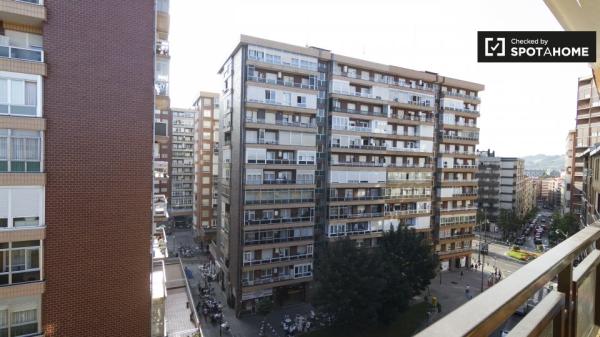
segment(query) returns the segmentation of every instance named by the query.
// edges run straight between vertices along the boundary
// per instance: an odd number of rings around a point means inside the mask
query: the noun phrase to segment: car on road
[[[525,242],[525,238],[526,237],[522,236],[518,238],[517,238],[515,242],[516,245],[520,245],[519,246],[524,244]]]
[[[535,245],[539,245],[543,244],[543,243],[540,237],[536,237],[535,239],[534,237],[534,243]]]

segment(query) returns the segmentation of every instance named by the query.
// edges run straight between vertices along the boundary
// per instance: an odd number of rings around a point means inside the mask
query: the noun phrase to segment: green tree
[[[387,324],[393,321],[399,313],[407,308],[412,297],[426,289],[438,268],[438,261],[429,242],[413,230],[401,229],[397,231],[392,230],[384,234],[378,242],[378,246],[372,249],[358,247],[348,238],[336,242],[322,243],[317,250],[319,258],[315,261],[316,276],[313,303],[318,308],[335,315],[337,325],[360,329],[366,328],[376,324]]]
[[[386,282],[386,290],[382,297],[382,307],[378,319],[385,324],[391,323],[398,313],[408,308],[409,300],[426,289],[431,279],[435,277],[438,266],[438,259],[433,253],[431,244],[421,235],[410,229],[389,230],[380,240],[376,251],[377,259],[382,261],[385,272],[383,276]]]
[[[341,326],[349,326],[360,329],[364,329],[377,323],[378,312],[381,306],[379,294],[385,286],[385,280],[381,277],[384,273],[382,264],[375,261],[374,254],[365,249],[359,249],[354,242],[346,238],[336,242],[324,243],[320,245],[315,267],[316,271],[315,288],[313,302],[315,306],[324,311],[335,315],[337,324]]]

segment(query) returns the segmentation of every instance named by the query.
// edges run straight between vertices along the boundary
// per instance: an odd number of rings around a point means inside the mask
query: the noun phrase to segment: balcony
[[[358,229],[352,230],[348,230],[330,233],[326,235],[330,238],[348,236],[366,235],[376,233],[382,233],[384,229],[380,228],[375,228],[371,229],[366,229],[362,230]]]
[[[370,150],[379,151],[383,151],[387,150],[385,145],[381,146],[375,145],[360,145],[354,144],[344,145],[332,143],[331,146],[333,148],[340,148],[353,149]]]
[[[276,237],[265,237],[260,239],[254,240],[244,240],[244,245],[260,245],[280,243],[299,241],[311,241],[315,238],[312,235],[310,236],[284,237],[274,238]]]
[[[315,219],[311,216],[299,216],[295,217],[289,217],[275,218],[253,219],[245,219],[244,224],[247,225],[252,225],[275,224],[295,223],[304,222],[311,222]]]
[[[155,83],[155,95],[160,96],[169,96],[169,83],[166,81],[160,80],[156,80]]]
[[[334,112],[339,112],[353,114],[357,114],[369,116],[374,116],[387,117],[387,113],[386,113],[382,111],[378,112],[372,111],[365,111],[354,109],[343,109],[338,107],[335,107],[330,110]]]
[[[350,91],[346,90],[334,89],[330,92],[337,94],[348,96],[358,97],[374,99],[374,98],[370,91],[366,92]]]
[[[381,76],[375,77],[374,75],[370,74],[366,77],[358,75],[355,73],[346,72],[338,70],[334,70],[333,73],[334,75],[341,76],[349,78],[375,82],[397,86],[403,88],[407,88],[423,90],[428,91],[433,91],[433,85],[428,83],[419,84],[415,83],[411,83],[404,81],[397,81],[390,77],[385,77]]]
[[[253,82],[269,84],[297,88],[313,90],[317,89],[315,85],[301,83],[290,81],[285,81],[282,79],[268,79],[264,77],[252,76],[248,76],[247,79],[249,81],[253,81]]]
[[[168,57],[170,56],[169,49],[169,42],[165,40],[158,40],[156,43],[155,53],[160,56]]]
[[[463,211],[476,211],[478,207],[474,206],[463,206],[461,207],[442,207],[441,206],[440,211],[444,212]]]
[[[574,235],[534,260],[523,266],[515,272],[481,294],[461,306],[418,334],[417,337],[438,337],[489,336],[500,327],[522,306],[552,280],[557,280],[557,287],[545,296],[510,332],[510,336],[555,336],[559,337],[578,336],[597,336],[599,329],[600,319],[600,285],[598,281],[600,254],[600,247],[597,242],[600,238],[600,227],[597,222],[582,229]]]
[[[368,213],[366,212],[362,212],[360,213],[355,213],[335,214],[331,214],[329,215],[329,219],[353,219],[368,218],[372,218],[381,217],[385,214],[382,212],[372,212]]]
[[[285,104],[276,100],[272,99],[265,99],[247,98],[247,102],[250,103],[255,103],[271,105],[281,107],[299,108],[302,109],[312,110],[312,108],[306,107],[308,106],[304,103],[298,103],[292,104],[294,103],[289,102],[289,104]]]
[[[303,185],[314,184],[314,179],[292,179],[279,178],[275,179],[246,179],[246,184],[249,185]]]
[[[410,215],[427,214],[431,212],[431,208],[425,208],[423,209],[417,209],[397,210],[385,211],[385,215],[388,216],[403,216]]]
[[[154,217],[161,218],[168,218],[167,205],[167,200],[166,196],[162,194],[157,194],[159,195],[154,195]]]
[[[291,280],[307,278],[312,277],[312,272],[311,272],[295,276],[291,274],[282,275],[273,277],[263,278],[251,280],[242,280],[242,286],[253,286],[257,285],[266,284]]]
[[[311,253],[309,254],[302,254],[283,256],[277,257],[273,257],[266,259],[255,260],[249,261],[244,261],[243,264],[244,266],[248,266],[268,264],[276,263],[286,261],[291,261],[303,259],[307,259],[312,258],[313,254]]]
[[[39,62],[44,62],[44,52],[39,49],[26,48],[11,46],[4,45],[0,45],[0,57],[15,59],[26,61]]]
[[[313,166],[317,163],[313,160],[305,160],[283,159],[248,159],[246,163],[249,164],[253,164],[276,165],[309,165]]]
[[[467,109],[463,108],[459,108],[453,107],[445,106],[441,108],[443,111],[454,112],[459,112],[470,113],[475,115],[479,115],[480,112],[477,110]]]
[[[478,141],[478,135],[476,136],[468,136],[460,135],[446,134],[442,134],[442,137],[445,139],[461,140],[470,141]]]
[[[413,121],[425,122],[432,123],[433,119],[429,117],[424,116],[420,116],[402,115],[392,114],[389,118],[402,120]]]
[[[457,92],[443,91],[442,94],[447,97],[455,97],[467,99],[470,99],[474,101],[479,102],[481,101],[480,97],[471,95],[464,94]]]
[[[258,57],[252,53],[248,53],[248,60],[262,62],[260,63],[271,64],[288,68],[305,70],[313,72],[317,72],[318,68],[317,63],[309,62],[311,63],[299,62],[293,63],[284,61],[280,58],[264,58]]]
[[[313,123],[292,122],[283,120],[274,120],[274,123],[267,122],[265,119],[247,117],[246,119],[246,123],[264,124],[267,125],[276,125],[290,127],[311,128],[315,128],[317,127],[316,123],[312,122]]]

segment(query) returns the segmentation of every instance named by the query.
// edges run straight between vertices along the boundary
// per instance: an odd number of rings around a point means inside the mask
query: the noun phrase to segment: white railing
[[[10,58],[15,59],[23,60],[37,62],[44,62],[44,52],[39,49],[26,48],[11,46],[4,46],[0,45],[0,57]]]

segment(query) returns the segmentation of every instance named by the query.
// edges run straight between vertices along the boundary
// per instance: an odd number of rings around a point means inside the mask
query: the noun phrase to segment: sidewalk
[[[430,324],[438,320],[468,301],[465,290],[468,283],[470,290],[470,294],[474,297],[480,294],[481,290],[481,281],[482,277],[481,268],[477,270],[469,270],[464,268],[459,270],[445,271],[441,273],[441,285],[439,275],[433,279],[429,289],[429,297],[431,302],[431,296],[435,296],[441,305],[442,313],[435,312],[431,317]],[[494,269],[492,263],[488,264],[484,265],[483,286],[484,292],[488,287],[488,279],[489,275],[494,273]],[[461,279],[460,272],[462,269],[463,275]],[[428,295],[426,291],[423,295]]]

